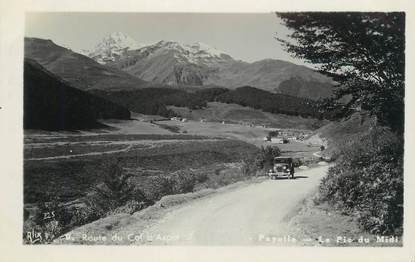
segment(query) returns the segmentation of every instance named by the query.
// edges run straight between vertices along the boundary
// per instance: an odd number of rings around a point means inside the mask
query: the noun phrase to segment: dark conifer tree
[[[391,127],[395,132],[402,133],[404,128],[404,95],[405,51],[405,14],[401,12],[382,13],[376,12],[301,12],[299,13],[277,13],[283,24],[288,27],[291,31],[287,38],[277,34],[277,38],[294,57],[300,58],[317,66],[321,72],[331,77],[337,82],[339,87],[332,98],[324,102],[325,110],[340,106],[339,102],[346,97],[348,102],[341,104],[343,116],[350,114],[356,110],[367,110],[377,117],[379,123]]]

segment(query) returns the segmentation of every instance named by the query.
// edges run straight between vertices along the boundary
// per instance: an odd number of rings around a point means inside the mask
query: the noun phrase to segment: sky
[[[187,44],[202,42],[227,53],[236,59],[252,62],[268,58],[279,59],[293,62],[297,64],[304,64],[299,60],[291,58],[289,54],[285,52],[279,42],[275,39],[276,33],[283,37],[289,32],[281,23],[274,13],[238,14],[174,13],[26,13],[26,19],[25,36],[34,37],[53,40],[56,44],[70,48],[75,51],[92,49],[102,38],[113,32],[122,32],[128,35],[141,44],[152,44],[162,40],[169,40]]]

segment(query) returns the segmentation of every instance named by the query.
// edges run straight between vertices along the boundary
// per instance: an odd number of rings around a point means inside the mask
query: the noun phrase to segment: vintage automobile
[[[268,176],[272,179],[283,177],[290,179],[294,179],[294,169],[293,158],[291,157],[275,157],[273,161],[272,167],[268,172]]]

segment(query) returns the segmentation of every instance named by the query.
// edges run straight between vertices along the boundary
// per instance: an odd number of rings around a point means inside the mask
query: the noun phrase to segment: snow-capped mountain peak
[[[83,50],[83,53],[100,63],[103,64],[114,61],[126,53],[127,51],[141,48],[143,46],[129,36],[121,32],[113,32],[104,37],[92,50],[86,51],[88,50]]]
[[[158,47],[159,48],[168,49],[180,51],[184,51],[189,54],[194,55],[196,55],[213,56],[219,57],[223,54],[227,55],[226,54],[226,53],[208,45],[204,43],[200,42],[196,42],[192,44],[183,44],[178,42],[161,40],[154,45]]]
[[[215,56],[220,56],[223,54],[225,54],[226,53],[222,51],[208,45],[204,43],[200,42],[196,42],[189,46],[192,48],[196,50],[202,51]]]
[[[99,63],[104,64],[116,62],[133,54],[128,51],[135,50],[145,56],[143,57],[149,57],[163,55],[168,53],[173,54],[174,58],[180,63],[205,64],[214,64],[221,63],[234,59],[224,52],[201,42],[197,42],[190,44],[185,44],[174,41],[170,41],[162,40],[154,44],[143,46],[127,35],[121,32],[113,32],[104,37],[92,50],[81,50],[80,53],[90,57]]]
[[[151,57],[170,54],[180,63],[205,64],[214,64],[221,63],[234,59],[226,53],[201,42],[197,42],[192,44],[185,44],[173,41],[168,41],[162,40],[154,44],[144,47],[137,51],[145,53],[147,57]]]
[[[124,48],[128,48],[131,50],[138,49],[142,47],[142,45],[137,43],[134,39],[125,34],[121,32],[115,32],[110,34],[103,38],[101,42],[97,44],[96,48],[103,47],[101,46],[113,47]]]

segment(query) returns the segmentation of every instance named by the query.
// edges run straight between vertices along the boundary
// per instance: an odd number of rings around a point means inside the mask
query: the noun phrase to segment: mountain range
[[[34,59],[50,71],[56,74],[72,84],[72,86],[85,90],[131,90],[147,87],[178,87],[182,88],[193,87],[210,87],[215,86],[233,89],[247,85],[274,93],[283,94],[316,100],[328,97],[333,93],[333,83],[331,79],[307,67],[280,60],[266,59],[251,63],[238,60],[222,51],[203,43],[184,44],[172,41],[160,41],[151,45],[144,46],[121,32],[117,32],[104,37],[92,50],[75,53],[69,49],[56,45],[52,41],[35,38],[25,38],[25,57]]]
[[[241,86],[248,85],[274,93],[284,94],[313,99],[325,98],[331,95],[333,90],[333,80],[307,67],[276,59],[266,59],[250,63],[236,59],[226,53],[204,43],[198,42],[191,44],[185,44],[173,41],[160,41],[154,44],[144,46],[136,42],[130,37],[119,32],[110,34],[102,39],[95,48],[85,54],[99,63],[127,72],[131,75],[154,84],[159,84],[171,86],[219,86],[233,89]]]
[[[80,120],[80,122],[93,122],[97,119],[104,117],[125,118],[129,111],[152,115],[172,116],[176,114],[167,106],[185,107],[192,109],[204,109],[208,102],[234,103],[262,110],[265,112],[315,118],[326,118],[318,110],[316,100],[330,95],[333,87],[330,79],[309,68],[280,60],[267,59],[251,63],[235,59],[224,52],[199,42],[187,45],[171,41],[160,41],[154,44],[141,47],[130,38],[120,33],[115,33],[105,38],[103,42],[96,45],[96,49],[88,52],[89,57],[58,45],[49,40],[34,38],[25,38],[25,59],[31,63],[25,62],[25,70],[38,72],[25,76],[25,91],[32,97],[36,97],[41,101],[46,101],[49,95],[53,104],[42,104],[31,102],[34,106],[28,111],[38,110],[38,115],[33,118],[40,118],[49,111],[55,115],[50,117],[44,116],[46,122],[42,123],[46,129],[61,127],[49,127],[48,122],[52,123],[58,111],[63,111],[57,104],[60,84],[64,86],[66,99],[69,103],[68,115],[81,115],[82,109],[90,116],[88,121]],[[46,71],[48,77],[32,77],[36,75],[45,75]],[[54,89],[46,86],[53,82]],[[47,78],[53,78],[58,80],[45,80]],[[69,126],[76,126],[74,121]],[[27,86],[34,86],[27,90]]]

